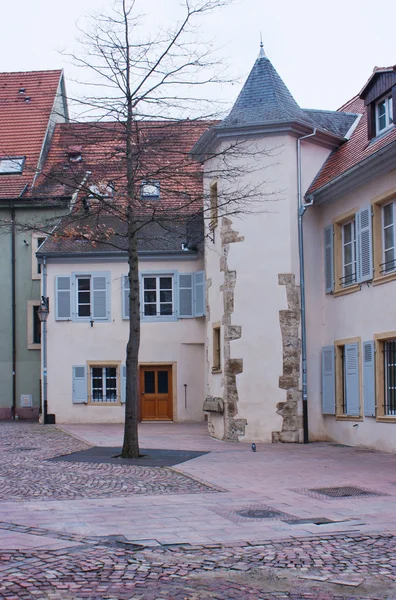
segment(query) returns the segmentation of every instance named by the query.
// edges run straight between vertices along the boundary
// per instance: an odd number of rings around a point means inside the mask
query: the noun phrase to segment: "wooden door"
[[[173,420],[172,375],[172,366],[140,366],[140,373],[141,409],[141,420]]]

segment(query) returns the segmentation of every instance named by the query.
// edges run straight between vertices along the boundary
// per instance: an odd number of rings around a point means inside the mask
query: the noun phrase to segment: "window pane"
[[[156,304],[145,304],[144,307],[144,315],[147,316],[156,316],[157,312],[156,308]]]
[[[343,230],[344,234],[344,244],[351,242],[352,236],[352,223],[349,223],[345,225],[344,226]]]
[[[78,316],[81,317],[89,317],[90,315],[90,305],[88,304],[83,304],[78,306]]]
[[[384,254],[384,259],[385,264],[384,266],[384,270],[392,270],[396,265],[394,259],[394,249],[389,249],[391,250],[387,250]]]
[[[160,314],[163,315],[172,315],[172,304],[161,304],[160,307]]]
[[[144,393],[155,393],[155,372],[153,371],[144,371]]]
[[[90,292],[79,292],[78,295],[78,299],[79,303],[84,304],[89,304],[90,300]]]
[[[106,401],[116,402],[117,398],[117,367],[106,367],[105,372],[106,370]]]
[[[392,123],[393,123],[393,105],[392,96],[389,96],[388,101],[388,106],[389,122]]]
[[[41,342],[41,323],[39,318],[38,313],[39,306],[33,306],[33,343],[40,344]]]
[[[160,289],[163,290],[167,290],[172,289],[172,278],[170,277],[160,277]]]
[[[153,302],[154,304],[156,301],[156,292],[154,291],[144,291],[144,302],[146,303],[150,302],[149,303]]]
[[[103,401],[103,372],[102,367],[93,367],[91,372],[92,374],[92,401]]]
[[[78,290],[90,290],[90,278],[78,278]]]
[[[392,248],[394,245],[394,230],[393,225],[390,226],[385,228],[384,231],[384,248],[387,249]]]
[[[167,302],[171,303],[172,301],[172,290],[167,290],[165,291],[160,291],[160,302]]]
[[[155,290],[156,288],[156,278],[154,277],[145,277],[144,280],[144,289],[147,290]]]
[[[388,225],[393,224],[393,203],[392,203],[383,207],[383,214],[384,224],[385,228]]]
[[[381,131],[386,128],[386,115],[382,115],[384,116],[379,117],[378,121],[379,131]]]
[[[347,264],[352,262],[352,244],[347,244],[349,245],[344,246],[344,264]]]
[[[158,393],[163,394],[167,394],[168,392],[168,371],[158,371]]]

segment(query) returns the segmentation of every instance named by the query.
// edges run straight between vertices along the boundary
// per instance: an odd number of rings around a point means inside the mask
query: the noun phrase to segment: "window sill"
[[[373,279],[373,283],[372,281],[373,286],[379,285],[392,281],[396,280],[396,271],[392,271],[392,272],[377,277]]]
[[[361,284],[357,283],[352,285],[351,285],[344,288],[340,288],[336,290],[333,294],[334,297],[338,297],[350,294],[361,290]]]
[[[393,416],[387,416],[383,415],[381,416],[377,416],[376,419],[377,422],[388,423],[396,423],[396,416],[392,415]]]
[[[213,367],[211,370],[212,374],[218,374],[222,373],[222,368],[220,367]]]
[[[89,406],[123,406],[123,403],[119,402],[94,402],[88,401],[87,404]]]
[[[35,343],[29,343],[28,346],[28,350],[41,350],[41,344]]]
[[[341,421],[356,421],[361,422],[363,421],[363,417],[361,416],[356,416],[344,415],[340,414],[342,415],[336,415],[336,420]]]

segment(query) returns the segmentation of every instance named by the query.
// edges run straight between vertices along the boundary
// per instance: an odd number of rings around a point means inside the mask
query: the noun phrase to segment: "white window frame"
[[[115,363],[103,361],[99,363],[88,363],[89,371],[89,396],[88,403],[95,406],[110,405],[112,406],[120,404],[120,364],[117,362]],[[114,368],[116,371],[115,377],[116,385],[115,391],[116,389],[115,399],[109,400],[106,398],[107,392],[106,382],[107,384],[106,369],[108,368]],[[102,400],[94,400],[93,395],[94,388],[93,387],[93,369],[97,368],[102,370],[101,378],[102,380]]]
[[[75,316],[77,321],[84,320],[84,321],[92,319],[92,299],[93,301],[92,294],[92,276],[89,274],[79,274],[75,276]],[[86,316],[79,316],[79,296],[78,281],[84,279],[89,280],[89,289],[90,299],[89,304],[90,310],[90,314]],[[87,306],[87,303],[81,303],[82,306]],[[81,290],[84,294],[87,290]]]
[[[143,272],[140,274],[141,308],[141,319],[144,321],[175,321],[178,319],[177,296],[177,271],[171,271],[161,272],[155,271],[157,272]],[[159,314],[160,304],[160,278],[171,278],[172,284],[172,315],[163,315]],[[144,280],[147,278],[156,278],[156,305],[157,315],[145,315],[144,288]]]
[[[396,416],[396,407],[392,408],[392,409],[387,407],[391,404],[388,397],[389,390],[391,389],[395,390],[395,386],[391,386],[391,381],[389,381],[389,366],[396,368],[396,363],[389,364],[389,354],[387,353],[385,348],[387,344],[396,342],[396,339],[390,339],[388,340],[384,340],[384,353],[385,357],[384,366],[384,416]],[[393,381],[394,385],[396,383]]]
[[[342,224],[342,282],[341,287],[347,287],[354,284],[358,282],[357,263],[357,250],[356,243],[357,245],[356,226],[356,215],[354,218]],[[345,263],[345,246],[348,244],[352,244],[352,253],[351,251],[352,258],[352,262]],[[352,225],[352,229],[351,242],[345,242],[345,227],[350,226],[348,225]],[[346,267],[350,266],[350,265],[354,266],[354,274],[348,275],[345,274]],[[348,277],[352,278],[348,281],[346,280]]]
[[[392,272],[396,270],[396,238],[395,225],[396,227],[395,218],[395,201],[393,200],[386,203],[381,206],[381,218],[382,240],[382,268],[381,275],[386,274]],[[393,245],[388,248],[385,248],[385,230],[391,227],[393,228]],[[384,212],[385,207],[392,205],[392,223],[388,225],[385,225]],[[385,252],[393,249],[393,265],[388,268],[386,267],[386,263],[391,261],[386,261]]]
[[[376,131],[377,136],[384,131],[390,128],[393,124],[393,108],[392,93],[388,94],[384,96],[376,102],[375,107]],[[381,128],[380,127],[379,105],[385,102],[385,127]]]
[[[153,201],[158,201],[160,198],[160,182],[157,180],[146,180],[141,183],[140,196],[142,200]]]

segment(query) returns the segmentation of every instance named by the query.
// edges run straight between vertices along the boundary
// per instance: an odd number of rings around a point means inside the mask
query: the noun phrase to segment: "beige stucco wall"
[[[231,216],[232,228],[245,240],[229,245],[227,262],[229,270],[237,272],[231,324],[243,327],[241,338],[230,342],[231,358],[243,359],[243,371],[236,376],[238,396],[238,410],[237,419],[246,419],[245,435],[238,438],[242,441],[255,441],[272,442],[272,433],[282,430],[282,418],[277,412],[277,404],[286,401],[286,389],[279,389],[279,378],[283,373],[282,340],[279,316],[279,311],[288,309],[285,285],[278,285],[278,275],[293,273],[299,285],[297,211],[297,172],[296,139],[290,136],[273,136],[254,141],[250,149],[256,145],[255,172],[250,172],[248,166],[245,176],[237,182],[251,189],[263,183],[263,194],[259,205],[250,207],[254,214],[239,217]],[[210,240],[206,246],[206,264],[207,278],[211,284],[208,290],[208,301],[210,308],[207,331],[207,353],[210,367],[212,363],[212,331],[213,323],[221,322],[224,314],[223,295],[220,289],[224,282],[224,274],[219,267],[224,250],[221,245],[219,224],[214,245]],[[303,193],[330,152],[328,149],[306,142],[303,146]],[[223,397],[224,388],[223,373],[214,375],[209,371],[207,375],[207,395]],[[212,425],[211,434],[221,438],[224,433],[224,417],[212,413],[209,418]],[[213,159],[205,165],[207,174],[217,170]],[[243,171],[244,161],[250,162],[242,154],[237,165]],[[218,182],[221,203],[221,177]],[[206,183],[207,190],[211,182],[208,176]]]
[[[127,263],[49,263],[48,267],[47,286],[51,309],[48,319],[48,411],[55,414],[57,423],[123,422],[124,406],[96,406],[72,403],[72,365],[85,365],[91,359],[102,361],[115,360],[125,364],[125,356],[129,322],[122,319],[122,276],[127,273]],[[201,421],[204,417],[202,410],[204,395],[204,354],[205,318],[193,318],[167,322],[141,322],[140,364],[155,363],[173,365],[173,405],[175,421]],[[96,321],[92,327],[87,323],[55,320],[55,275],[68,275],[74,272],[91,272],[96,271],[111,271],[111,323],[101,323]],[[203,260],[141,262],[141,271],[164,272],[171,270],[182,272],[195,272],[203,269]],[[187,398],[186,402],[184,384],[187,384]]]
[[[377,448],[381,450],[396,451],[396,424],[388,423],[379,423],[373,418],[366,417],[354,428],[355,422],[337,420],[332,416],[321,416],[321,348],[326,345],[332,345],[335,341],[359,336],[362,342],[372,340],[375,334],[396,330],[395,300],[396,296],[396,280],[376,287],[369,282],[362,284],[359,291],[344,296],[336,297],[324,294],[323,228],[341,214],[355,208],[361,208],[370,204],[375,197],[388,191],[396,186],[396,170],[379,177],[330,203],[308,209],[305,222],[307,296],[308,374],[309,414],[310,434],[311,440],[326,439],[347,444]]]

